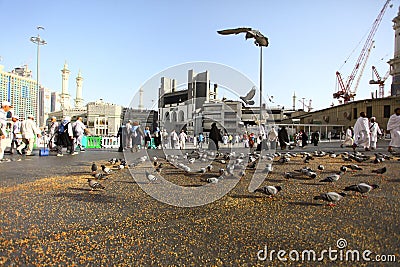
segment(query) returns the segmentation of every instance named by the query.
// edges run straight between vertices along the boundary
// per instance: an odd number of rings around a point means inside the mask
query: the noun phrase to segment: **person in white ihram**
[[[394,152],[393,147],[400,147],[400,108],[396,108],[394,112],[396,113],[392,114],[388,121],[387,128],[388,132],[389,130],[391,135],[391,140],[388,147],[388,151],[390,152]]]
[[[185,147],[187,136],[185,132],[183,131],[185,130],[181,130],[181,133],[179,135],[179,141],[180,149],[185,149]]]
[[[374,150],[376,149],[376,145],[378,140],[378,136],[382,135],[382,133],[380,129],[379,125],[376,121],[376,119],[375,117],[371,117],[370,122],[370,136],[371,134],[370,141],[370,147],[373,151]]]
[[[72,125],[74,133],[74,153],[77,154],[79,153],[75,151],[75,150],[77,146],[79,147],[79,151],[82,152],[86,151],[82,148],[82,141],[83,137],[86,127],[83,123],[82,120],[83,120],[82,117],[79,116],[76,121]]]
[[[354,151],[356,147],[361,146],[359,147],[364,147],[366,151],[370,151],[370,131],[368,118],[366,116],[365,112],[361,112],[359,117],[356,122],[354,126],[354,140],[353,149]]]
[[[7,114],[10,110],[12,108],[11,103],[7,101],[3,101],[0,110],[0,160],[3,160],[4,155],[4,151],[6,147],[7,142],[6,137],[7,117]]]
[[[175,130],[172,130],[170,134],[171,146],[172,149],[178,149],[179,147],[179,139],[178,135]]]
[[[278,133],[275,128],[273,125],[268,133],[268,140],[270,144],[270,148],[272,149],[276,149],[276,147],[278,139]]]
[[[348,126],[347,130],[346,128],[345,139],[340,146],[342,149],[345,146],[352,146],[354,141],[353,138],[353,128],[350,126]]]
[[[22,141],[21,145],[17,147],[17,152],[22,155],[22,149],[24,149],[27,145],[28,147],[26,152],[26,156],[32,156],[35,154],[32,154],[33,149],[36,135],[39,139],[41,136],[40,129],[39,129],[34,121],[34,119],[33,115],[28,115],[26,120],[22,121],[21,128],[22,137]]]

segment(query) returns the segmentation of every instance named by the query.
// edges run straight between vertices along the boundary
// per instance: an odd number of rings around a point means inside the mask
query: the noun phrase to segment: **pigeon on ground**
[[[91,179],[86,180],[88,181],[88,183],[91,188],[91,190],[98,189],[105,189],[105,187],[100,184],[97,180]]]
[[[347,167],[343,165],[343,166],[340,167],[340,171],[342,172],[346,172],[347,171]]]
[[[256,161],[252,161],[254,162],[251,162],[246,166],[250,169],[254,169],[256,167],[257,163]]]
[[[161,173],[161,171],[163,167],[163,163],[161,163],[156,167],[155,172],[160,173]]]
[[[318,168],[317,166],[318,170],[322,170],[321,171],[325,169],[325,167],[324,166],[320,164],[319,166],[318,164]]]
[[[104,173],[95,173],[93,174],[92,174],[94,178],[99,180],[108,179],[108,174]]]
[[[262,188],[260,188],[255,190],[255,192],[261,192],[267,195],[271,198],[272,197],[282,190],[282,187],[280,186],[266,186]]]
[[[157,179],[157,177],[155,175],[151,174],[146,170],[145,172],[146,174],[146,178],[148,179],[149,183],[155,182]]]
[[[329,206],[335,206],[337,202],[341,200],[345,195],[346,197],[346,193],[341,193],[331,192],[327,192],[329,193],[324,193],[318,196],[316,196],[312,199],[317,200],[321,200],[329,202],[328,205]]]
[[[104,173],[110,174],[112,171],[110,168],[105,166],[106,165],[101,165],[101,167]]]
[[[376,184],[371,184],[371,185],[364,183],[359,183],[361,184],[353,185],[345,187],[344,191],[353,191],[357,193],[361,193],[363,197],[365,193],[367,193],[371,191],[373,189],[379,188],[380,187]]]
[[[362,168],[355,164],[350,164],[352,165],[344,165],[344,166],[353,170],[364,170]]]
[[[118,159],[117,158],[113,158],[108,161],[108,162],[113,165],[117,163],[118,161]]]
[[[97,169],[98,169],[97,165],[93,162],[92,167],[91,165],[91,169],[92,173],[96,173]]]
[[[319,181],[320,182],[331,182],[329,183],[335,182],[339,180],[341,175],[342,175],[342,172],[340,172],[338,173],[332,174],[327,177],[326,178]]]
[[[309,171],[305,174],[308,176],[314,179],[318,176],[317,175],[316,173],[312,171]]]
[[[273,168],[271,163],[267,163],[265,168],[264,171],[265,172],[267,172],[268,173],[273,171]]]
[[[210,183],[215,184],[219,182],[219,179],[216,177],[209,177],[211,178],[207,178],[207,182]]]
[[[381,174],[385,173],[387,170],[387,168],[385,167],[382,168],[370,171],[373,173],[380,174]]]

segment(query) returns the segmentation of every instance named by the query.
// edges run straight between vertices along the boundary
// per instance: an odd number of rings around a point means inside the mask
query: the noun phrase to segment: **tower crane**
[[[354,90],[352,90],[351,86],[357,74],[359,69],[364,65],[366,60],[369,48],[372,47],[373,38],[379,26],[385,12],[389,4],[390,0],[386,0],[385,4],[375,20],[369,33],[365,43],[357,60],[352,72],[348,78],[346,84],[343,80],[340,72],[337,70],[336,75],[339,87],[339,90],[333,94],[333,97],[337,99],[343,98],[345,104],[353,99],[354,99],[355,94]]]
[[[383,78],[382,79],[377,70],[375,66],[372,66],[372,78],[369,82],[369,84],[378,84],[379,86],[379,97],[382,98],[384,97],[384,86],[385,80],[389,77],[390,71],[391,70],[388,70]],[[375,81],[374,76],[375,74],[376,79]]]
[[[310,98],[307,106],[305,99],[305,98],[300,99],[302,100],[298,100],[301,104],[302,102],[303,108],[304,112],[305,111],[305,107],[307,107],[307,112],[310,112],[313,108],[311,106],[312,101]]]

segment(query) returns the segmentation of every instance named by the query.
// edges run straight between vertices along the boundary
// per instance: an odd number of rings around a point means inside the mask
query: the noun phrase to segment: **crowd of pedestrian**
[[[319,131],[311,132],[311,139],[303,128],[296,133],[289,135],[286,126],[277,127],[271,126],[268,131],[263,127],[256,133],[248,131],[232,134],[218,128],[216,123],[212,124],[208,135],[202,133],[192,136],[188,135],[185,129],[181,129],[178,134],[174,128],[169,132],[165,129],[155,128],[152,132],[149,126],[142,128],[139,122],[129,120],[118,130],[118,136],[121,144],[120,151],[130,151],[135,152],[141,149],[187,149],[187,143],[192,143],[194,148],[218,150],[222,147],[242,146],[253,150],[277,149],[279,143],[280,150],[291,149],[297,146],[304,148],[310,143],[317,147],[321,137]],[[34,156],[33,150],[35,142],[43,136],[44,142],[50,150],[57,152],[57,156],[62,157],[64,147],[69,155],[75,155],[85,151],[82,141],[84,135],[91,135],[79,115],[73,123],[70,116],[66,116],[58,123],[56,117],[50,118],[46,131],[41,131],[35,121],[34,116],[28,115],[26,119],[22,120],[14,114],[11,119],[11,129],[7,129],[7,117],[12,107],[10,102],[3,101],[0,110],[0,160],[2,160],[5,152],[7,134],[10,133],[11,144],[9,153],[25,154],[27,156]],[[362,112],[353,127],[349,125],[344,134],[344,141],[339,146],[343,147],[362,148],[367,151],[377,149],[377,140],[384,135],[385,131],[381,129],[375,117],[368,118],[364,112]],[[390,117],[387,126],[386,133],[391,133],[391,140],[388,148],[388,152],[394,152],[394,148],[400,147],[400,108],[396,108],[394,112]]]

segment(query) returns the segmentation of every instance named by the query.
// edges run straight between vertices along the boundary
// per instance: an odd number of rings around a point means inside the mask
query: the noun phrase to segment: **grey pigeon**
[[[101,167],[104,173],[110,174],[112,171],[112,170],[104,165],[101,165]]]
[[[209,177],[211,178],[207,178],[207,182],[210,183],[215,184],[219,182],[219,179],[216,177]]]
[[[92,167],[91,165],[91,169],[92,173],[96,173],[97,169],[98,169],[97,165],[93,162]]]
[[[98,189],[105,189],[105,187],[100,184],[97,180],[91,179],[86,180],[88,181],[89,185],[91,188],[91,190]]]
[[[385,167],[382,168],[370,171],[373,173],[380,174],[381,174],[385,173],[387,170],[387,168]]]
[[[149,183],[155,182],[157,179],[157,177],[155,175],[151,174],[146,170],[145,172],[146,174],[146,178],[148,179]]]
[[[345,193],[327,192],[329,193],[324,193],[318,196],[316,196],[315,195],[314,200],[321,200],[329,202],[328,206],[333,206],[345,196],[347,195]]]
[[[371,184],[371,185],[364,183],[359,183],[361,184],[353,185],[345,187],[344,191],[352,191],[360,193],[363,195],[369,192],[373,189],[379,188],[380,187],[376,184]]]
[[[275,195],[282,190],[282,187],[280,186],[265,186],[265,187],[258,189],[255,190],[255,192],[261,192],[269,196],[270,197],[274,196]]]
[[[321,182],[330,182],[330,183],[338,181],[340,179],[342,172],[340,172],[338,173],[329,175],[329,176],[322,180],[319,181]]]
[[[104,173],[94,173],[93,176],[94,178],[100,180],[104,179],[108,179],[108,174]]]

